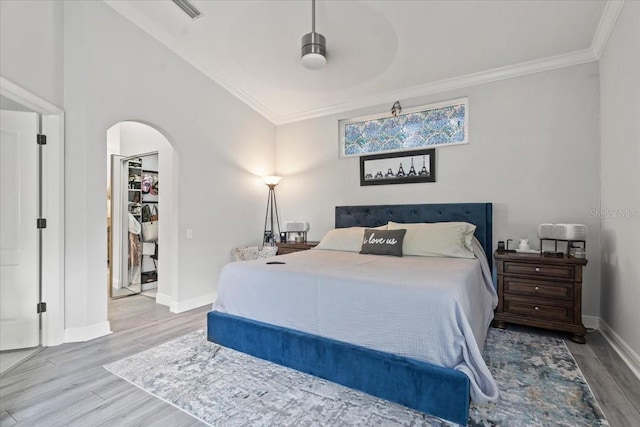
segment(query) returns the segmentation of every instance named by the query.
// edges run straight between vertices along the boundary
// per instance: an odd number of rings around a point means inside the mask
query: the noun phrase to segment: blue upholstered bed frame
[[[213,311],[208,314],[208,340],[233,349],[344,385],[462,425],[467,425],[469,412],[470,386],[469,378],[459,371],[330,339],[223,313]],[[492,203],[459,203],[452,204],[379,205],[373,206],[345,206],[335,207],[335,228],[356,226],[375,227],[391,221],[402,223],[465,221],[476,225],[476,236],[485,250],[491,266],[492,240]]]

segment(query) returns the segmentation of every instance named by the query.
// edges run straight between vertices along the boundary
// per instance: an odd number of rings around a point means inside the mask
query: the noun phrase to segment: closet
[[[155,297],[158,278],[158,259],[159,189],[158,154],[152,153],[126,157],[112,155],[112,197],[111,214],[113,235],[111,239],[112,245],[112,271],[111,298],[141,294]]]

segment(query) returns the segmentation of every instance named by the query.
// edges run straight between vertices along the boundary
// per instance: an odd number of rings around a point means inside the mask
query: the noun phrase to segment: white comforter
[[[212,309],[219,311],[407,357],[462,371],[471,379],[471,399],[477,403],[495,400],[498,394],[497,386],[481,356],[481,352],[497,301],[486,260],[447,258],[379,256],[337,251],[309,250],[268,259],[230,263],[223,268],[220,279],[218,297]],[[287,263],[282,265],[265,263],[276,260]]]

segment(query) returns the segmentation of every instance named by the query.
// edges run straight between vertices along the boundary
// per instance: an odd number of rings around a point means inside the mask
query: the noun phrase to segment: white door
[[[0,350],[34,347],[39,345],[39,321],[36,306],[39,301],[37,227],[37,150],[36,137],[38,126],[38,118],[36,113],[9,111],[2,110],[0,114]]]

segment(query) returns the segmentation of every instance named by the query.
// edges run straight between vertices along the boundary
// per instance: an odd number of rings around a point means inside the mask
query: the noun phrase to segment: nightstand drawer
[[[505,261],[504,264],[504,274],[514,274],[538,276],[572,279],[574,278],[574,267],[570,265],[555,265],[543,262],[539,263],[528,263]]]
[[[547,298],[569,300],[573,299],[573,282],[568,282],[536,281],[533,279],[529,280],[525,278],[521,278],[505,276],[503,279],[503,288],[505,293]]]
[[[504,311],[511,314],[524,316],[532,318],[536,318],[561,322],[569,322],[573,320],[572,314],[573,304],[570,302],[561,301],[553,302],[542,300],[536,300],[532,298],[522,298],[510,295],[504,295]]]

